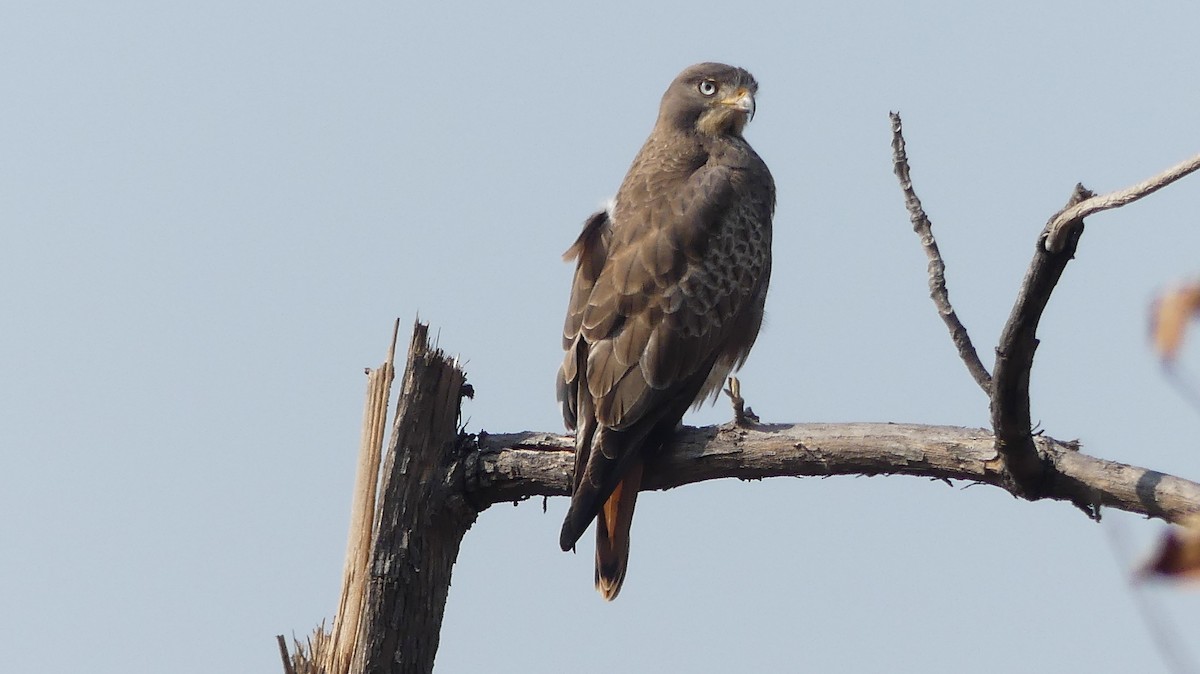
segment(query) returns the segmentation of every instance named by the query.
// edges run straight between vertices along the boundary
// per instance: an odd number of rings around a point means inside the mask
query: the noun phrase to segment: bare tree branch
[[[1036,331],[1042,312],[1063,270],[1072,257],[1082,228],[1082,222],[1075,223],[1068,231],[1073,233],[1057,253],[1048,252],[1042,242],[1050,226],[1039,238],[1034,257],[1018,292],[1017,298],[999,340],[993,374],[989,377],[963,327],[950,305],[944,275],[944,263],[932,234],[931,225],[915,193],[909,171],[900,117],[892,112],[893,162],[915,230],[921,237],[929,262],[931,296],[950,330],[960,356],[989,398],[998,462],[987,464],[1010,483],[1013,493],[1033,499],[1040,498],[1054,475],[1034,447],[1029,400],[1029,384],[1037,342]],[[1078,185],[1064,212],[1093,194]]]
[[[890,114],[892,125],[892,140],[894,171],[900,182],[914,231],[918,234],[929,261],[928,267],[930,295],[950,332],[954,345],[972,377],[985,393],[990,396],[992,387],[992,378],[981,361],[966,329],[959,319],[950,302],[945,279],[945,265],[932,230],[932,225],[913,187],[902,130],[902,123],[899,114],[894,112]]]
[[[1095,213],[1119,207],[1140,199],[1184,177],[1200,168],[1200,154],[1193,157],[1170,168],[1155,176],[1122,190],[1098,196],[1093,196],[1059,213],[1048,225],[1045,240],[1045,248],[1048,252],[1055,253],[1061,252],[1067,243],[1071,224]]]
[[[997,348],[991,399],[991,417],[996,436],[996,449],[1017,487],[1016,492],[1036,499],[1045,487],[1044,482],[1052,477],[1036,451],[1033,443],[1029,391],[1034,356],[1038,343],[1036,332],[1042,313],[1065,267],[1073,257],[1083,226],[1081,221],[1072,226],[1065,246],[1057,253],[1047,252],[1040,236],[1032,260],[1020,287],[1016,300],[1001,334]],[[1064,211],[1092,196],[1092,192],[1077,184]]]
[[[997,439],[985,429],[881,423],[824,424],[760,425],[750,428],[727,426],[681,429],[673,443],[648,466],[643,489],[666,489],[718,478],[758,479],[784,476],[901,475],[968,481],[998,486],[1018,495],[1001,474],[989,468]],[[1051,466],[1054,477],[1038,498],[1069,501],[1098,519],[1100,507],[1110,507],[1176,522],[1200,512],[1200,484],[1147,469],[1091,457],[1077,451],[1077,445],[1039,436],[1033,441],[1040,460]],[[574,439],[553,433],[528,432],[502,435],[481,434],[466,461],[466,488],[476,508],[538,496],[566,496],[570,492]]]
[[[931,295],[950,331],[962,359],[978,383],[988,394],[998,460],[987,465],[1011,481],[1010,489],[1013,493],[1033,499],[1041,498],[1057,475],[1036,450],[1032,431],[1029,390],[1034,354],[1038,344],[1036,332],[1043,311],[1066,266],[1073,257],[1083,229],[1083,218],[1092,213],[1126,204],[1165,186],[1200,167],[1200,155],[1126,190],[1099,197],[1078,184],[1067,205],[1052,217],[1039,237],[1035,252],[998,343],[995,362],[990,379],[949,302],[944,276],[944,263],[932,234],[931,225],[913,188],[908,165],[900,117],[892,112],[893,162],[913,225],[930,260],[929,267]]]

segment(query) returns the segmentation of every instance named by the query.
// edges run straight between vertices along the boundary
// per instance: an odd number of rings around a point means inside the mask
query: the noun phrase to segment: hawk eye
[[[698,84],[698,89],[701,94],[705,96],[711,96],[715,94],[717,90],[717,84],[712,80],[704,80]]]

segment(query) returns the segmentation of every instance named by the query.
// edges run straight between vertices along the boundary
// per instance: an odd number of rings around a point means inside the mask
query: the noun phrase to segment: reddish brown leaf
[[[1140,576],[1160,577],[1178,580],[1200,580],[1200,521],[1194,519],[1186,526],[1169,528],[1164,535],[1154,557],[1142,568]]]
[[[1184,338],[1189,320],[1200,311],[1200,283],[1191,283],[1178,286],[1163,293],[1156,301],[1152,309],[1151,326],[1151,335],[1155,350],[1163,361],[1173,361]]]

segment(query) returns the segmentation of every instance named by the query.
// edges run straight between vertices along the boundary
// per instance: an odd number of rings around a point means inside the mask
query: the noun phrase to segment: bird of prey
[[[718,63],[701,63],[685,69],[665,91],[656,122],[609,207],[591,216],[563,259],[577,261],[564,330],[565,357],[556,381],[566,426],[576,433],[573,495],[559,540],[563,551],[571,550],[594,518],[597,522],[595,584],[606,600],[613,600],[622,588],[628,561],[630,526],[646,460],[670,440],[687,409],[718,395],[728,374],[743,364],[760,330],[771,267],[771,224],[775,203],[774,183],[768,168],[743,137],[742,131],[755,112],[756,81],[747,70]]]

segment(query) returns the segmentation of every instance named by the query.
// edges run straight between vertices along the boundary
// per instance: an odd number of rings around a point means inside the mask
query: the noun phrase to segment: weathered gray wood
[[[905,424],[867,423],[830,424],[812,423],[789,425],[757,425],[751,428],[711,427],[681,429],[674,443],[647,467],[644,489],[664,489],[717,478],[757,479],[781,476],[876,475],[907,475],[931,478],[964,480],[997,486],[1013,492],[1020,488],[995,469],[995,435],[985,429]],[[1040,436],[1032,438],[1039,462],[1046,464],[1049,477],[1041,498],[1069,501],[1096,518],[1101,505],[1177,522],[1200,512],[1200,484],[1150,470],[1097,458],[1078,452],[1078,445]],[[467,488],[472,502],[482,506],[536,496],[569,495],[573,439],[556,433],[525,433],[481,436],[469,461]]]
[[[936,306],[938,314],[949,330],[952,341],[968,371],[979,386],[990,397],[992,389],[992,377],[982,362],[965,326],[961,321],[951,303],[945,277],[946,266],[932,229],[932,223],[915,191],[906,151],[906,144],[902,131],[902,122],[898,113],[892,112],[890,116],[892,126],[893,170],[899,181],[913,228],[918,235],[928,259],[928,268],[930,296]]]
[[[463,537],[478,513],[464,501],[462,465],[459,449],[458,416],[466,378],[456,362],[428,343],[427,326],[419,323],[414,327],[392,438],[384,462],[377,531],[372,550],[362,626],[351,671],[371,674],[423,672],[432,671],[452,569]]]

